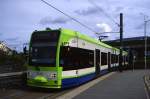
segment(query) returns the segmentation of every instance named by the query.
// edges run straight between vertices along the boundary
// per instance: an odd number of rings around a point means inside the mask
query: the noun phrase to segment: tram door
[[[95,49],[95,70],[96,68],[95,72],[96,70],[96,75],[99,75],[100,73],[100,50],[99,49]]]
[[[111,71],[111,54],[112,53],[108,52],[108,71]]]

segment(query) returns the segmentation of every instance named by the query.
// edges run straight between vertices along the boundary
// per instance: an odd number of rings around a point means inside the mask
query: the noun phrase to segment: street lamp
[[[144,16],[144,34],[145,46],[144,56],[145,64],[145,70],[147,67],[147,58],[146,60],[147,54],[147,38],[146,34],[147,30],[146,32],[147,21],[148,23],[150,20],[146,20],[146,16],[147,18],[148,16],[142,13],[139,13]]]
[[[150,20],[146,20],[144,15],[144,31],[145,43],[145,54],[144,52],[145,56],[144,54],[145,64],[145,70],[147,67],[147,39],[146,30],[147,22],[149,22]]]

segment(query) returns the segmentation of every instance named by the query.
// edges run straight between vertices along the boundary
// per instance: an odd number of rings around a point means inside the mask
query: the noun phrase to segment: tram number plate
[[[62,46],[67,45],[69,46],[69,42],[62,42]]]

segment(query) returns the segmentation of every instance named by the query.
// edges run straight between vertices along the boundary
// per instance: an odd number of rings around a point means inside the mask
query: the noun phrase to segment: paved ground
[[[121,73],[118,73],[120,72],[114,74],[108,78],[98,83],[92,87],[85,91],[81,93],[77,96],[72,99],[147,99],[146,94],[143,78],[144,75],[150,74],[150,70],[136,70],[134,71],[125,71]]]

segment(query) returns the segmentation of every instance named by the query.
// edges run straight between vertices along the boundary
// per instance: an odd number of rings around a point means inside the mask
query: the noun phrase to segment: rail
[[[0,74],[0,88],[9,88],[13,87],[24,86],[26,81],[26,72],[24,71],[20,71],[22,72],[18,72],[6,73]]]
[[[3,77],[14,76],[21,75],[27,72],[23,71],[21,72],[16,72],[8,73],[4,73],[0,74],[0,78]]]

